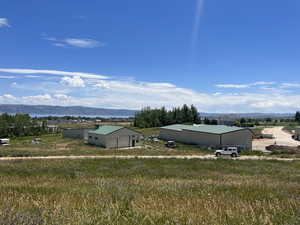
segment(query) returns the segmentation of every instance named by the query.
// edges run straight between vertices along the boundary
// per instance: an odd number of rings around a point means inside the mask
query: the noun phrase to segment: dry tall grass
[[[199,224],[243,224],[247,225],[256,224],[300,224],[300,179],[299,174],[300,162],[251,161],[203,160],[84,160],[72,161],[61,160],[57,161],[28,161],[0,162],[0,224],[11,225],[70,224],[74,225],[99,224],[146,224],[160,225]]]

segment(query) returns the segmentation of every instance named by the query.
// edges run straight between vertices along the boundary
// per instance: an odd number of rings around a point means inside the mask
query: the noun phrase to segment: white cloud
[[[82,80],[80,76],[75,76],[71,77],[63,77],[60,82],[61,84],[72,87],[85,87],[85,83],[83,79]]]
[[[111,89],[105,90],[105,93],[89,96],[76,97],[63,94],[43,94],[17,97],[10,94],[6,94],[0,97],[0,103],[21,104],[34,104],[74,106],[78,105],[96,107],[118,108],[139,109],[146,106],[157,107],[165,106],[170,108],[184,104],[195,104],[200,111],[213,112],[225,112],[230,113],[234,112],[238,113],[245,112],[280,112],[284,113],[289,112],[293,112],[300,109],[300,95],[290,95],[274,94],[272,95],[264,93],[257,94],[253,93],[239,94],[206,94],[183,89],[176,87],[175,90],[161,91],[157,93],[151,90],[146,89],[143,95],[139,89],[136,93],[131,93],[126,91],[120,92]]]
[[[281,88],[299,88],[300,87],[300,83],[282,83],[281,86]]]
[[[73,98],[71,98],[71,97],[64,94],[55,94],[54,97],[55,98],[59,100],[67,101]]]
[[[101,47],[105,46],[105,43],[93,39],[79,38],[69,38],[61,39],[54,37],[49,37],[45,34],[42,34],[43,38],[44,39],[53,42],[52,46],[53,45],[59,47],[67,47],[86,48],[92,48]]]
[[[155,107],[165,106],[169,108],[186,104],[193,104],[198,107],[199,111],[214,112],[283,112],[292,112],[300,109],[300,94],[284,89],[276,90],[275,87],[268,87],[272,82],[256,82],[250,84],[258,88],[249,89],[248,93],[235,91],[235,93],[226,93],[213,91],[212,93],[204,93],[190,89],[177,86],[171,83],[159,82],[142,82],[132,79],[128,80],[106,79],[89,79],[99,75],[95,74],[67,72],[65,71],[37,70],[0,69],[14,73],[37,74],[44,73],[58,75],[62,76],[60,81],[46,79],[41,81],[39,85],[33,85],[27,80],[21,83],[15,83],[10,86],[15,93],[36,93],[35,95],[21,96],[18,97],[11,93],[0,96],[0,103],[59,105],[78,105],[94,107],[120,108],[137,109],[148,106]],[[238,84],[242,86],[248,84]],[[281,85],[280,82],[277,86]]]
[[[17,74],[46,74],[50,75],[67,76],[79,76],[84,78],[99,79],[107,79],[108,77],[106,76],[90,73],[75,72],[71,72],[54,70],[46,70],[28,69],[18,69],[12,68],[14,69],[8,68],[0,68],[0,72],[10,73]]]
[[[43,105],[66,105],[64,106],[73,105],[80,105],[80,103],[81,99],[76,99],[70,96],[69,96],[62,94],[57,94],[53,95],[47,94],[36,95],[24,96],[17,97],[10,94],[3,94],[5,95],[0,95],[0,99],[1,103],[6,104],[22,104]]]
[[[267,85],[272,85],[277,83],[273,82],[270,82],[262,81],[258,81],[260,82],[256,82],[247,84],[217,84],[216,87],[221,88],[238,88],[236,89],[249,88],[254,86]]]
[[[105,46],[103,45],[105,44],[98,41],[91,39],[84,39],[72,38],[68,38],[63,41],[64,43],[74,47],[83,48],[92,48]]]
[[[28,78],[40,78],[40,76],[32,75],[28,75],[24,77]]]
[[[147,83],[147,86],[155,88],[170,88],[177,87],[175,85],[168,83]]]
[[[66,47],[66,45],[62,43],[53,43],[53,46],[60,47]]]
[[[16,77],[12,76],[4,76],[0,75],[0,79],[14,79]]]
[[[43,39],[51,41],[58,41],[58,39],[54,37],[49,37],[45,34],[42,34],[43,38]]]
[[[16,99],[16,97],[10,94],[4,94],[2,97],[2,98],[7,100],[11,100],[15,101]],[[0,98],[1,100],[1,96]]]
[[[3,27],[10,27],[10,25],[7,18],[0,18],[0,28]]]
[[[221,88],[248,88],[251,86],[244,84],[246,85],[242,84],[217,84],[216,87]]]
[[[21,100],[25,102],[37,104],[36,103],[48,102],[52,100],[52,96],[48,94],[43,94],[45,95],[28,96],[21,97]]]
[[[252,85],[250,86],[264,85],[272,85],[277,83],[275,82],[271,82],[262,81],[258,82],[255,82],[249,85]]]

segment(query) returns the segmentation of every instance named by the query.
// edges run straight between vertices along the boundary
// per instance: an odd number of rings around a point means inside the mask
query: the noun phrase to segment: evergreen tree
[[[210,125],[210,120],[209,119],[205,117],[204,122],[204,124],[209,125]]]
[[[193,123],[197,124],[201,123],[201,121],[198,111],[194,105],[191,105],[191,118]]]
[[[241,118],[240,120],[240,124],[242,124],[246,123],[246,119],[245,118]]]
[[[193,106],[189,107],[186,105],[182,106],[184,107],[176,107],[171,110],[167,111],[165,107],[163,107],[159,109],[152,109],[149,107],[143,108],[140,112],[136,113],[135,117],[134,118],[134,126],[142,128],[154,127],[158,127],[172,124],[187,123],[199,123],[201,122],[197,109]]]
[[[9,114],[3,113],[5,114],[0,115],[0,137],[12,137],[17,136],[15,137],[21,136],[38,135],[42,133],[46,133],[46,123],[45,121],[43,126],[40,126],[37,119],[32,119],[29,115],[25,114],[7,115]]]
[[[216,119],[212,119],[214,120],[211,120],[210,124],[213,125],[218,125],[218,121]]]
[[[299,123],[300,123],[300,113],[298,110],[295,115],[295,121]]]

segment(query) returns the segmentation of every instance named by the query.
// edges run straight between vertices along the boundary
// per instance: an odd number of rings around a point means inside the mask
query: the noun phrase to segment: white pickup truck
[[[237,147],[223,147],[223,148],[216,150],[215,153],[216,157],[219,157],[223,155],[227,155],[233,157],[238,157],[239,155]]]

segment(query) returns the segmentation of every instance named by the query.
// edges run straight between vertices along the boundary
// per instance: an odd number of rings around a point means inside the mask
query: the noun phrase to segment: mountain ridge
[[[40,105],[33,105],[13,104],[0,104],[0,113],[19,114],[25,114],[48,115],[71,115],[94,116],[111,116],[130,117],[134,116],[137,111],[138,110],[119,109],[97,108],[92,107],[76,106],[62,106]]]
[[[62,106],[40,105],[36,105],[14,104],[0,104],[0,113],[18,114],[22,114],[47,115],[54,115],[52,116],[58,115],[62,116],[63,115],[70,116],[74,115],[79,116],[97,116],[102,117],[100,116],[121,117],[132,117],[140,110],[120,109],[99,108],[95,107],[75,106]],[[258,118],[275,117],[279,118],[286,117],[292,117],[295,115],[292,113],[214,113],[200,112],[201,117],[207,117],[216,118],[220,117],[239,118],[245,117],[246,118]]]

